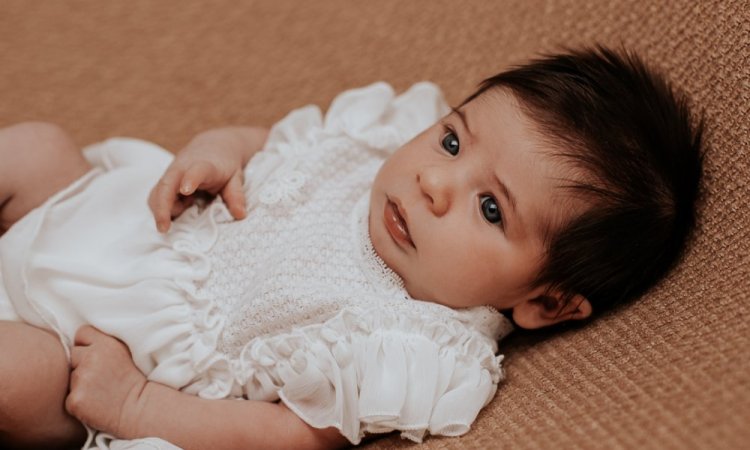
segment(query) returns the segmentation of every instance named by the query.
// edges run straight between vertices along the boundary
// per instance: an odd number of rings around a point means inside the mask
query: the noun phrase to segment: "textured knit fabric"
[[[334,101],[324,120],[317,106],[297,109],[272,128],[265,149],[246,167],[248,219],[234,222],[221,200],[187,210],[165,236],[157,233],[144,199],[171,158],[166,152],[147,142],[118,138],[90,147],[84,151],[96,168],[23,219],[0,240],[0,253],[8,292],[18,314],[27,322],[56,331],[68,347],[78,327],[87,322],[127,343],[138,367],[152,380],[207,398],[242,398],[271,401],[280,400],[315,428],[336,427],[354,444],[366,434],[401,430],[404,437],[420,442],[425,433],[452,436],[466,433],[482,407],[492,399],[502,375],[496,342],[511,329],[507,319],[489,307],[457,310],[410,298],[401,279],[382,262],[373,249],[368,235],[369,187],[380,165],[390,152],[434,122],[448,110],[437,87],[421,82],[397,98],[388,84],[377,83],[366,88],[345,92]]]

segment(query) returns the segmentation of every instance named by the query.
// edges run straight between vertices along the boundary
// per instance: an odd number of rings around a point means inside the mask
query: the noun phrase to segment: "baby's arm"
[[[125,439],[160,437],[187,450],[211,448],[224,449],[268,448],[315,449],[335,448],[347,445],[348,441],[335,429],[316,429],[308,425],[282,404],[247,400],[208,400],[183,393],[158,383],[148,382],[133,364],[126,346],[114,338],[88,326],[81,328],[76,335],[76,344],[71,355],[73,370],[71,374],[70,393],[66,401],[66,408],[74,416],[89,426]]]
[[[228,127],[210,130],[199,134],[184,148],[180,151],[152,191],[149,198],[149,205],[154,215],[158,231],[165,232],[169,229],[171,218],[177,217],[194,202],[197,192],[205,192],[211,195],[221,195],[232,215],[238,219],[245,217],[245,201],[243,189],[243,169],[253,155],[263,148],[268,135],[268,130],[255,127]]]
[[[0,235],[18,220],[34,208],[40,205],[52,195],[86,173],[91,168],[68,134],[58,126],[41,122],[27,122],[0,129]]]
[[[130,438],[152,436],[162,438],[186,450],[211,448],[218,449],[328,449],[341,448],[350,444],[335,428],[319,429],[311,427],[282,404],[248,400],[209,400],[186,394],[157,383],[148,382],[141,395],[136,412],[139,422]]]

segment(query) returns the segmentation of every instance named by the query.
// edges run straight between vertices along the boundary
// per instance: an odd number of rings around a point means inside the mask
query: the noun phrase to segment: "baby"
[[[598,48],[548,56],[489,78],[457,108],[448,108],[434,84],[419,83],[397,98],[384,82],[340,94],[323,118],[316,107],[296,109],[269,131],[256,128],[224,128],[199,134],[174,158],[152,144],[130,139],[112,139],[79,152],[60,129],[46,124],[23,124],[0,130],[0,224],[5,234],[0,239],[1,435],[7,445],[81,445],[85,426],[126,440],[156,436],[186,449],[250,447],[327,448],[359,443],[367,434],[400,430],[403,437],[419,441],[427,434],[454,436],[466,433],[482,407],[492,399],[502,375],[496,342],[516,326],[529,330],[589,318],[616,303],[635,298],[661,279],[678,259],[692,228],[701,169],[701,125],[693,128],[687,104],[633,55]]]

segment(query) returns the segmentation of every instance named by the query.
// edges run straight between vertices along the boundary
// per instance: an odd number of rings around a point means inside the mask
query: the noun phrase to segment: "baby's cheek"
[[[485,290],[482,281],[478,279],[477,274],[459,265],[453,266],[444,266],[439,270],[434,271],[429,277],[429,288],[430,301],[453,307],[466,307],[473,306],[480,304],[485,294]]]

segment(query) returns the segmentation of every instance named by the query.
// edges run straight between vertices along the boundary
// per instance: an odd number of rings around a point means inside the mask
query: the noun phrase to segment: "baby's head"
[[[477,91],[451,113],[398,150],[382,166],[373,185],[370,210],[370,234],[377,254],[404,280],[407,291],[415,298],[455,307],[486,305],[511,312],[516,323],[523,328],[537,328],[569,320],[584,319],[614,304],[641,295],[667,273],[680,256],[695,222],[695,207],[701,171],[701,124],[691,128],[692,119],[685,99],[675,94],[664,80],[646,68],[635,56],[599,48],[546,57],[486,79]]]

